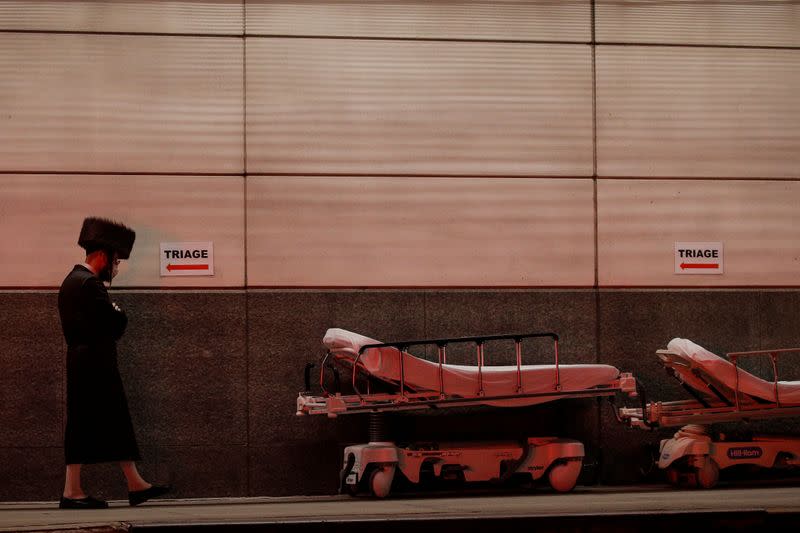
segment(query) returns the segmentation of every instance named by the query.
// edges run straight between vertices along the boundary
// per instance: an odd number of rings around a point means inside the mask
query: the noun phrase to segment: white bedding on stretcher
[[[612,384],[619,376],[619,370],[613,366],[596,364],[559,364],[561,391],[574,391]],[[480,388],[478,366],[442,364],[442,372],[445,395],[464,397],[477,396]],[[406,386],[416,391],[439,391],[439,363],[425,360],[404,352],[404,375]],[[392,347],[366,349],[359,361],[369,373],[382,380],[399,384],[400,378],[399,351]],[[517,366],[482,366],[483,389],[485,397],[517,394]],[[361,347],[368,344],[381,344],[379,341],[343,329],[331,328],[325,334],[323,342],[334,355],[355,359]],[[555,392],[556,374],[555,365],[523,365],[521,369],[521,380],[524,394]],[[538,397],[516,398],[508,400],[482,402],[490,405],[515,406],[530,405],[551,401],[556,398],[548,396]]]
[[[734,365],[727,360],[709,351],[687,339],[675,338],[668,343],[667,350],[690,359],[702,368],[710,375],[731,389],[736,390],[736,377]],[[739,392],[771,402],[775,402],[774,382],[765,380],[753,375],[739,367]],[[800,381],[778,381],[778,394],[781,404],[800,404]],[[688,384],[693,385],[692,380],[687,380]]]

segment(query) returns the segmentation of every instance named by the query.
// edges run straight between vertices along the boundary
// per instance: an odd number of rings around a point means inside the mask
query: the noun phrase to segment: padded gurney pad
[[[620,371],[613,366],[593,364],[559,364],[561,391],[585,390],[600,386],[609,386],[619,377]],[[439,362],[426,361],[404,351],[404,373],[406,386],[416,391],[439,391]],[[392,347],[367,349],[359,361],[371,375],[385,381],[399,384],[400,378],[399,351]],[[444,391],[448,395],[462,397],[476,397],[480,388],[478,366],[443,364]],[[501,396],[517,394],[517,366],[482,366],[484,396]],[[355,359],[361,347],[368,344],[380,344],[381,342],[343,329],[331,328],[326,333],[322,343],[336,356]],[[555,392],[555,365],[523,365],[521,369],[523,393],[528,394]],[[532,405],[558,399],[557,397],[543,396],[484,402],[489,405],[508,406]]]
[[[709,375],[734,391],[736,387],[736,377],[734,365],[727,360],[711,352],[687,339],[675,338],[668,343],[667,350],[689,359],[704,370]],[[739,367],[739,390],[745,394],[771,402],[775,402],[774,382],[765,380],[751,374]],[[782,404],[800,404],[800,381],[778,381],[778,388],[779,398]]]

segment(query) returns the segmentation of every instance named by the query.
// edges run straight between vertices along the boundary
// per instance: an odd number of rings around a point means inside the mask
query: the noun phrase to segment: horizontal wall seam
[[[597,180],[625,180],[648,181],[656,182],[663,181],[737,181],[756,182],[779,181],[787,181],[789,182],[800,181],[800,176],[796,177],[746,177],[736,176],[720,177],[692,176],[694,177],[680,176],[673,177],[667,176],[615,176],[610,175],[606,176],[597,176]]]
[[[724,291],[739,291],[743,292],[754,291],[800,291],[800,285],[743,285],[691,286],[687,285],[665,286],[654,285],[628,286],[588,286],[382,286],[360,287],[300,286],[277,286],[273,287],[261,286],[228,288],[220,287],[198,287],[194,288],[180,287],[136,287],[112,288],[111,293],[116,294],[157,293],[212,294],[238,294],[280,292],[328,292],[332,293],[355,292],[563,292],[667,291],[701,291],[705,292]],[[0,294],[29,294],[42,293],[53,294],[59,292],[59,287],[53,286],[44,287],[0,287]]]
[[[433,42],[468,43],[527,44],[566,45],[592,45],[590,40],[571,40],[533,39],[514,39],[455,37],[415,37],[393,36],[363,36],[304,34],[264,34],[248,33],[245,37],[263,39],[305,39],[328,40],[375,41]]]
[[[82,171],[66,170],[62,171],[44,170],[0,170],[0,176],[7,175],[79,176],[123,176],[196,177],[292,177],[369,178],[449,178],[460,179],[464,178],[511,179],[581,179],[645,181],[721,181],[766,182],[772,181],[789,182],[799,182],[800,176],[789,177],[697,176],[657,176],[593,176],[588,174],[560,175],[457,174],[425,173],[404,174],[400,173],[323,173],[315,172],[303,173],[291,172],[251,173],[235,172],[229,173],[211,172],[133,171]]]
[[[136,293],[180,293],[195,294],[199,293],[236,294],[246,294],[247,289],[242,287],[227,288],[223,287],[138,287],[113,288],[109,291],[113,294]],[[60,287],[55,286],[45,286],[41,287],[0,287],[0,294],[18,294],[41,293],[59,293]]]
[[[212,172],[172,172],[144,171],[140,172],[126,171],[76,171],[72,170],[58,171],[49,170],[37,171],[27,170],[23,171],[7,170],[0,170],[0,176],[7,175],[89,176],[129,176],[188,177],[268,177],[375,178],[404,178],[503,179],[538,179],[569,180],[580,179],[654,181],[721,181],[766,182],[772,181],[789,182],[799,182],[800,177],[768,177],[714,176],[716,177],[698,176],[691,177],[683,176],[674,177],[664,176],[655,177],[649,176],[593,176],[589,174],[561,175],[518,175],[496,174],[481,174],[401,173],[327,173],[311,172],[307,173],[287,172],[253,173],[235,172],[228,173]]]
[[[422,37],[388,36],[338,35],[312,34],[226,33],[180,32],[173,33],[167,32],[149,32],[101,30],[60,30],[38,29],[0,29],[0,33],[79,35],[138,36],[165,37],[192,37],[225,38],[290,39],[346,40],[371,41],[408,41],[431,42],[447,42],[521,44],[590,45],[592,41],[584,40],[523,39],[505,39],[458,37]]]
[[[131,171],[80,171],[68,170],[62,171],[44,170],[40,171],[34,170],[26,170],[22,171],[12,170],[0,170],[0,176],[5,175],[53,175],[76,176],[101,176],[105,175],[112,176],[162,176],[167,177],[171,176],[182,177],[186,176],[195,177],[245,177],[244,172],[176,172],[172,171],[168,172],[148,171],[137,172]]]
[[[135,36],[158,37],[197,37],[220,38],[234,38],[243,39],[245,35],[237,33],[194,33],[190,32],[186,33],[148,32],[118,31],[67,30],[26,29],[25,29],[0,29],[0,33],[38,34],[73,35],[97,35],[120,36]]]
[[[23,29],[2,28],[1,33],[75,35],[138,36],[155,37],[183,37],[224,38],[289,39],[353,40],[368,41],[391,41],[473,43],[526,44],[563,45],[582,45],[640,47],[701,48],[767,50],[800,50],[800,46],[785,45],[724,44],[712,43],[691,43],[579,40],[529,39],[505,39],[454,37],[421,37],[306,34],[233,33],[171,32],[156,32],[81,30]]]
[[[643,43],[632,41],[604,41],[600,40],[593,43],[599,47],[606,46],[641,47],[689,48],[727,49],[771,50],[800,50],[800,46],[780,45],[762,45],[728,44],[712,44],[690,43],[671,43],[667,42],[651,43]]]

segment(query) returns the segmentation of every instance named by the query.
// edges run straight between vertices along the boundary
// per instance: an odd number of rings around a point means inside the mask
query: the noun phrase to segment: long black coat
[[[59,294],[58,303],[61,322],[67,345],[67,418],[64,443],[66,464],[87,464],[114,461],[136,461],[140,458],[123,385],[118,371],[116,342],[124,332],[127,322],[125,313],[115,309],[102,282],[83,265],[77,265],[63,281]]]

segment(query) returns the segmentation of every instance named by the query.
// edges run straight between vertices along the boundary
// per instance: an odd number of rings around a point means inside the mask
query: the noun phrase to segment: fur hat
[[[94,217],[89,217],[84,219],[78,242],[79,246],[85,249],[87,253],[100,249],[109,249],[115,251],[118,255],[120,259],[128,259],[130,255],[135,239],[135,232],[122,224],[106,219]]]

